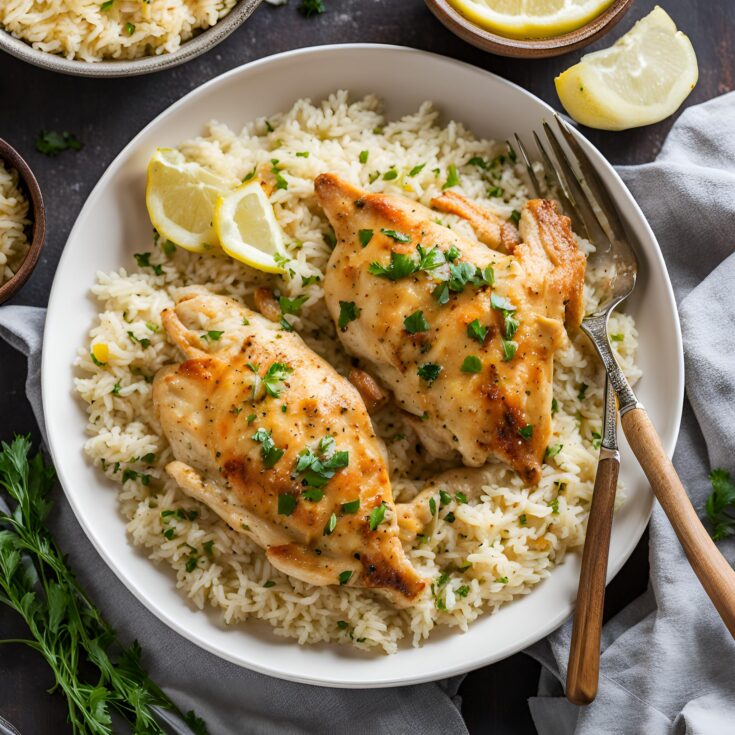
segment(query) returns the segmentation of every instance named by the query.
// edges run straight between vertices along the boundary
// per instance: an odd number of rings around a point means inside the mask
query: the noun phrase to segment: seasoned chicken
[[[153,399],[158,418],[176,459],[165,468],[186,494],[208,505],[234,529],[249,536],[266,550],[266,557],[275,568],[313,585],[347,585],[383,589],[399,607],[411,604],[426,584],[406,559],[400,541],[384,451],[356,389],[295,335],[232,300],[199,288],[162,313],[165,329],[187,358],[184,362],[161,369],[154,379]],[[210,319],[215,321],[220,331],[203,331]]]
[[[468,466],[482,466],[491,456],[508,464],[532,485],[540,479],[541,465],[551,432],[552,374],[554,352],[568,340],[563,324],[578,325],[582,317],[585,259],[577,246],[568,221],[549,200],[530,200],[521,212],[518,238],[508,225],[456,194],[435,199],[435,206],[465,216],[485,240],[508,254],[461,236],[436,222],[436,214],[418,203],[402,197],[367,193],[330,174],[321,174],[315,181],[316,195],[336,233],[337,243],[329,261],[324,284],[326,302],[344,346],[391,389],[398,404],[415,418],[411,420],[422,442],[434,456],[450,458],[459,454]]]

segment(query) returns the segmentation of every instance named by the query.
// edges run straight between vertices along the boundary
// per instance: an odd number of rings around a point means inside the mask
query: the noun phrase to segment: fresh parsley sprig
[[[708,519],[712,527],[711,535],[715,541],[723,539],[735,533],[735,484],[732,480],[728,471],[721,469],[713,469],[709,477],[713,490],[707,499],[705,508]]]
[[[30,638],[13,641],[26,644],[44,657],[52,670],[57,688],[66,697],[72,731],[79,734],[112,735],[112,712],[124,717],[135,733],[165,734],[156,717],[155,708],[163,708],[182,718],[196,735],[207,735],[206,724],[191,711],[185,715],[149,677],[141,665],[141,650],[137,642],[125,648],[118,641],[114,629],[107,623],[81,588],[44,524],[51,507],[47,496],[55,481],[54,468],[45,463],[39,453],[32,457],[30,437],[17,436],[10,445],[3,442],[0,448],[0,486],[16,505],[11,513],[0,512],[0,602],[17,612],[24,620],[30,632]],[[98,672],[93,682],[79,674],[82,659],[86,659]]]

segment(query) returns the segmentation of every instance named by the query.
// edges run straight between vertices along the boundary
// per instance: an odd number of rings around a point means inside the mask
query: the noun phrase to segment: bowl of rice
[[[24,285],[34,269],[45,240],[45,212],[40,187],[30,168],[19,154],[4,140],[0,138],[0,303],[7,301]]]
[[[24,61],[49,70],[78,76],[101,77],[116,77],[140,75],[177,66],[204,53],[226,38],[250,16],[262,0],[172,0],[162,3],[133,0],[76,0],[70,3],[63,0],[9,0],[0,4],[0,49]]]

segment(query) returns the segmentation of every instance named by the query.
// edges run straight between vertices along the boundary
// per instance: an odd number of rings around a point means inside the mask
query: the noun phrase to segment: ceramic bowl
[[[0,304],[11,298],[27,281],[35,267],[45,242],[45,209],[39,185],[29,166],[15,149],[0,137],[0,158],[8,168],[12,168],[18,171],[20,184],[29,202],[29,212],[28,217],[31,221],[29,228],[29,235],[30,247],[25,258],[16,272],[10,279],[0,286]]]
[[[24,61],[45,69],[71,75],[100,78],[105,77],[121,77],[141,75],[159,71],[177,66],[206,52],[221,42],[249,18],[249,17],[263,0],[240,0],[230,13],[213,26],[199,33],[185,42],[175,52],[126,60],[111,60],[93,63],[72,59],[34,49],[27,43],[13,36],[6,31],[0,30],[0,49]]]

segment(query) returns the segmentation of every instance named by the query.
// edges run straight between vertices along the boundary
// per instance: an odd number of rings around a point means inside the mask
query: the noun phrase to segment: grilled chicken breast
[[[163,368],[155,377],[152,396],[159,420],[176,459],[165,468],[186,494],[208,505],[234,529],[249,536],[266,550],[267,558],[275,568],[313,585],[347,585],[381,589],[399,606],[411,604],[426,584],[406,559],[398,537],[398,528],[384,453],[357,390],[303,343],[302,339],[228,298],[215,295],[203,288],[190,292],[162,314],[165,329],[187,358],[182,363]],[[200,326],[214,319],[222,332],[204,332]]]
[[[518,231],[457,194],[444,195],[433,202],[436,207],[465,216],[488,245],[468,239],[435,222],[436,213],[404,197],[368,193],[331,174],[321,174],[315,181],[316,195],[336,233],[337,243],[329,261],[324,286],[327,306],[339,329],[339,336],[348,351],[365,361],[366,366],[392,391],[398,404],[414,417],[413,423],[424,444],[434,456],[450,458],[459,454],[468,466],[481,466],[493,457],[507,463],[530,484],[537,483],[551,430],[553,353],[568,340],[563,324],[578,325],[582,318],[585,259],[577,246],[567,218],[560,214],[550,200],[531,200],[522,209]]]

